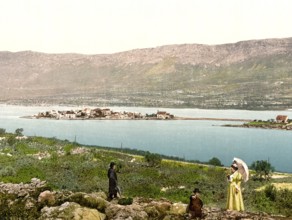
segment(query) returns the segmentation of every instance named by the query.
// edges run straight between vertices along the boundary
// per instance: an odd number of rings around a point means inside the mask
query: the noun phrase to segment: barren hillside
[[[127,105],[177,107],[223,108],[260,109],[281,109],[292,108],[292,38],[272,39],[246,41],[233,44],[215,45],[207,45],[191,44],[163,46],[155,48],[139,49],[113,54],[87,55],[75,54],[49,54],[27,51],[14,53],[10,52],[0,52],[0,102],[33,104],[41,102],[59,104]]]

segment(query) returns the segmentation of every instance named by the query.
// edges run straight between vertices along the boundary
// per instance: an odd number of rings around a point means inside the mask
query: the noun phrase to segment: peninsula
[[[266,121],[260,120],[255,120],[239,125],[229,124],[223,126],[230,127],[236,127],[253,128],[272,129],[285,130],[291,130],[292,132],[292,120],[287,118],[289,117],[285,115],[279,115],[275,118],[277,119],[271,119]]]
[[[52,110],[43,112],[39,112],[38,114],[31,116],[24,116],[24,118],[35,119],[40,119],[73,120],[201,120],[224,121],[235,121],[250,122],[253,120],[245,119],[223,118],[210,118],[202,117],[198,118],[190,117],[184,117],[176,116],[172,114],[165,111],[161,111],[159,110],[155,113],[148,114],[144,114],[137,112],[119,111],[121,112],[114,111],[108,108],[83,108],[85,109],[69,110],[65,110],[61,111],[57,110]]]

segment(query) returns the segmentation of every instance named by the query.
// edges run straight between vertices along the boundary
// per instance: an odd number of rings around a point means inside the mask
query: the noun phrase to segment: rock
[[[94,209],[90,209],[85,207],[80,206],[79,204],[75,203],[66,202],[60,206],[54,207],[44,207],[41,211],[41,215],[39,219],[40,220],[46,220],[51,219],[51,220],[55,219],[59,219],[86,220],[103,220],[107,217],[105,215],[101,213]]]
[[[109,204],[110,203],[103,198],[107,196],[103,193],[93,193],[89,194],[78,192],[79,193],[75,193],[70,196],[69,195],[68,201],[73,202],[75,202],[83,206],[91,208],[95,208],[100,211],[103,212],[104,212],[106,208]]]
[[[170,202],[166,201],[153,201],[151,202],[145,207],[150,206],[151,206],[155,208],[160,214],[161,215],[165,215],[170,211],[171,207],[172,206]]]
[[[124,219],[133,220],[145,220],[149,219],[147,214],[143,209],[143,207],[137,204],[127,205],[129,206],[124,206],[116,204],[112,204],[106,208],[105,213],[108,219],[115,220],[126,220]]]
[[[178,203],[176,203],[172,204],[171,208],[170,209],[170,213],[178,215],[184,215],[186,213],[187,205],[188,204],[184,204],[180,202]]]
[[[106,201],[106,194],[102,192],[89,193],[64,191],[48,191],[45,181],[34,178],[30,183],[22,183],[16,184],[0,182],[0,219],[38,219],[42,220],[69,219],[77,220],[81,219],[86,220],[103,220],[107,219],[116,220],[143,220],[149,219],[178,220],[187,219],[188,215],[186,211],[187,204],[179,203],[173,203],[165,199],[156,200],[144,198],[134,198],[132,204],[126,205],[120,205],[115,199],[110,202]],[[287,219],[285,216],[273,216],[266,213],[256,213],[246,212],[228,211],[218,208],[204,206],[203,213],[205,220],[222,219],[262,220]]]
[[[51,192],[48,190],[45,191],[40,193],[39,197],[38,198],[38,202],[42,204],[44,204],[50,206],[54,205],[56,203],[55,194]]]
[[[82,207],[81,207],[77,209],[76,209],[74,213],[73,212],[74,216],[73,220],[74,219],[79,220],[79,219],[86,220],[102,220],[106,219],[106,218],[105,214],[103,214],[94,209],[90,209]]]

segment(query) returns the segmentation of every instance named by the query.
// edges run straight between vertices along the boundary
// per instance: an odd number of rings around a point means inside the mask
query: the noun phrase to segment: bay
[[[228,166],[234,157],[242,158],[249,165],[256,160],[269,160],[272,165],[279,171],[288,172],[292,172],[292,164],[291,160],[292,150],[292,131],[248,128],[223,127],[220,125],[229,124],[237,124],[243,122],[202,120],[197,121],[189,120],[117,120],[63,120],[29,119],[21,118],[21,116],[26,116],[53,109],[60,110],[80,109],[82,107],[54,106],[40,106],[36,107],[0,105],[0,128],[4,128],[8,132],[13,132],[18,128],[24,128],[24,135],[33,136],[55,137],[61,139],[65,139],[83,144],[105,146],[120,148],[120,147],[138,149],[166,155],[175,156],[191,160],[207,161],[213,157],[219,158],[224,165]],[[157,108],[127,107],[109,107],[115,111],[121,111],[140,112],[144,114],[156,113],[157,110],[164,110],[177,116],[186,117],[240,119],[257,119],[264,120],[273,119],[280,114],[287,115],[291,120],[292,116],[292,110],[282,111],[258,111],[236,110],[215,110],[193,109],[171,109]]]

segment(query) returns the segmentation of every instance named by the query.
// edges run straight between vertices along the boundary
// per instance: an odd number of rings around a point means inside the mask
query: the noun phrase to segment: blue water
[[[23,128],[25,135],[31,136],[38,135],[36,136],[55,137],[60,139],[75,140],[82,144],[116,147],[132,148],[194,160],[207,161],[213,157],[219,158],[224,165],[229,165],[234,157],[242,158],[249,165],[256,160],[269,160],[272,165],[279,171],[288,172],[292,172],[292,164],[291,160],[292,150],[292,131],[261,129],[224,127],[220,125],[242,122],[211,121],[146,121],[128,120],[124,121],[98,120],[62,120],[28,119],[20,118],[20,116],[37,114],[39,112],[53,109],[60,110],[75,109],[72,107],[29,107],[0,105],[0,127],[5,128],[7,132],[13,132],[18,128]],[[292,111],[253,111],[231,110],[175,109],[161,109],[158,110],[164,110],[177,116],[193,117],[222,118],[259,119],[265,120],[274,118],[279,114],[285,114],[292,119]],[[159,109],[155,108],[132,108],[110,107],[116,111],[127,111],[147,113],[154,113]]]

